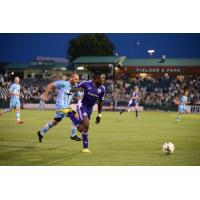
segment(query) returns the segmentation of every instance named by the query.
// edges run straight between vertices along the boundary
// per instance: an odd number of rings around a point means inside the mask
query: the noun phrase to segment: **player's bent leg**
[[[83,125],[80,123],[77,127],[77,129],[81,134],[83,130]]]
[[[136,118],[139,119],[139,108],[137,104],[135,107]]]
[[[69,117],[74,125],[77,126],[78,126],[79,122],[80,124],[79,118],[75,111],[72,111],[67,113],[67,117]]]
[[[81,141],[81,137],[80,139],[77,135],[77,126],[78,126],[80,121],[79,122],[79,117],[77,113],[71,109],[72,110],[67,113],[67,118],[68,116],[71,120],[71,125],[70,138],[73,140],[77,141]],[[80,130],[80,128],[78,128],[79,132]]]
[[[80,139],[77,135],[77,128],[71,120],[71,125],[70,138],[73,140],[77,141],[81,141],[81,137]]]
[[[74,125],[74,127],[75,125],[77,129],[81,134],[83,130],[83,124],[80,122],[79,117],[76,113],[75,111],[71,111],[73,112],[68,112],[67,117],[69,117]]]
[[[187,113],[191,113],[191,111],[187,109],[184,111]]]
[[[51,122],[49,122],[46,124],[45,125],[41,130],[37,132],[39,142],[42,143],[43,138],[46,132],[50,130],[52,127],[57,125],[62,119],[63,118],[59,118],[55,120],[55,117],[54,120]]]
[[[178,106],[178,110],[176,118],[176,122],[180,122],[180,115],[184,112],[183,107],[184,106],[180,105]]]
[[[122,115],[125,111],[126,113],[126,111],[125,107],[124,109],[120,109],[119,114]]]
[[[180,114],[183,112],[178,111],[176,118],[176,122],[180,122]]]
[[[82,121],[81,122],[82,126],[83,124],[82,138],[83,144],[83,148],[82,152],[85,153],[91,153],[88,148],[88,137],[89,123],[89,119],[88,117],[84,117]]]
[[[20,101],[17,101],[15,105],[16,109],[16,122],[17,124],[21,124],[25,122],[21,121],[20,116]]]
[[[13,110],[9,108],[5,108],[7,109],[3,109],[0,113],[0,117],[1,116],[6,113],[9,112],[11,112]]]

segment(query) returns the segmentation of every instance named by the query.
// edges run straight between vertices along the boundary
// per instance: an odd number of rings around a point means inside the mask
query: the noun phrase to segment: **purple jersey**
[[[83,97],[81,103],[85,106],[92,109],[92,108],[97,101],[98,100],[102,100],[103,102],[105,93],[105,87],[103,86],[98,87],[91,81],[85,81],[81,83],[77,86],[83,88],[84,90]]]
[[[137,92],[133,92],[132,99],[133,104],[134,103],[138,103],[138,98],[134,98],[139,96]]]
[[[78,113],[81,120],[85,115],[86,118],[86,116],[90,118],[91,112],[92,114],[92,109],[95,104],[97,101],[98,100],[104,100],[105,91],[105,87],[103,86],[98,87],[91,81],[85,81],[81,83],[77,86],[84,89],[83,97],[81,101],[78,105]]]

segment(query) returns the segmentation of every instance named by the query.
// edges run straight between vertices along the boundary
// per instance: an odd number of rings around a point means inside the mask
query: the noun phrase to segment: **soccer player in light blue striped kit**
[[[10,101],[10,108],[5,109],[1,111],[0,116],[4,114],[5,113],[10,112],[14,109],[16,109],[16,123],[18,124],[22,124],[23,122],[22,120],[21,122],[20,115],[20,91],[21,87],[19,83],[20,81],[19,77],[15,77],[13,85],[12,83],[9,89]]]
[[[44,111],[45,107],[45,102],[42,96],[42,94],[40,97],[38,109],[41,111]]]
[[[176,119],[177,122],[181,121],[180,120],[180,114],[186,113],[190,113],[190,111],[186,109],[186,104],[188,104],[189,103],[187,98],[188,94],[188,93],[187,89],[185,92],[184,90],[184,95],[182,96],[181,97],[178,103],[178,111]]]
[[[76,126],[74,126],[79,123],[78,114],[76,117],[76,112],[71,109],[70,104],[73,97],[75,93],[73,91],[73,87],[77,84],[79,80],[79,76],[77,74],[73,73],[70,77],[69,81],[60,80],[50,83],[47,87],[44,94],[44,100],[48,100],[48,95],[51,90],[51,89],[56,88],[58,93],[57,94],[55,108],[56,108],[56,112],[54,118],[54,120],[47,123],[41,130],[37,132],[39,142],[42,142],[44,136],[46,132],[54,126],[55,126],[65,117],[69,117],[72,121],[74,125],[72,125],[71,134],[71,139],[77,141],[81,141],[81,140],[76,134]]]

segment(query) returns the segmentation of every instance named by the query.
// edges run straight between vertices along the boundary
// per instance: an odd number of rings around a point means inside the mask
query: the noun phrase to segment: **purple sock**
[[[83,148],[88,148],[88,133],[82,132],[82,138],[83,144]]]

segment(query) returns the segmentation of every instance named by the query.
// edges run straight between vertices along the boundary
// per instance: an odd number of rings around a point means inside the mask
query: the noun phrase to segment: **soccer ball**
[[[172,154],[173,153],[175,148],[173,143],[169,142],[165,142],[167,143],[164,143],[162,147],[162,151],[167,154]]]

